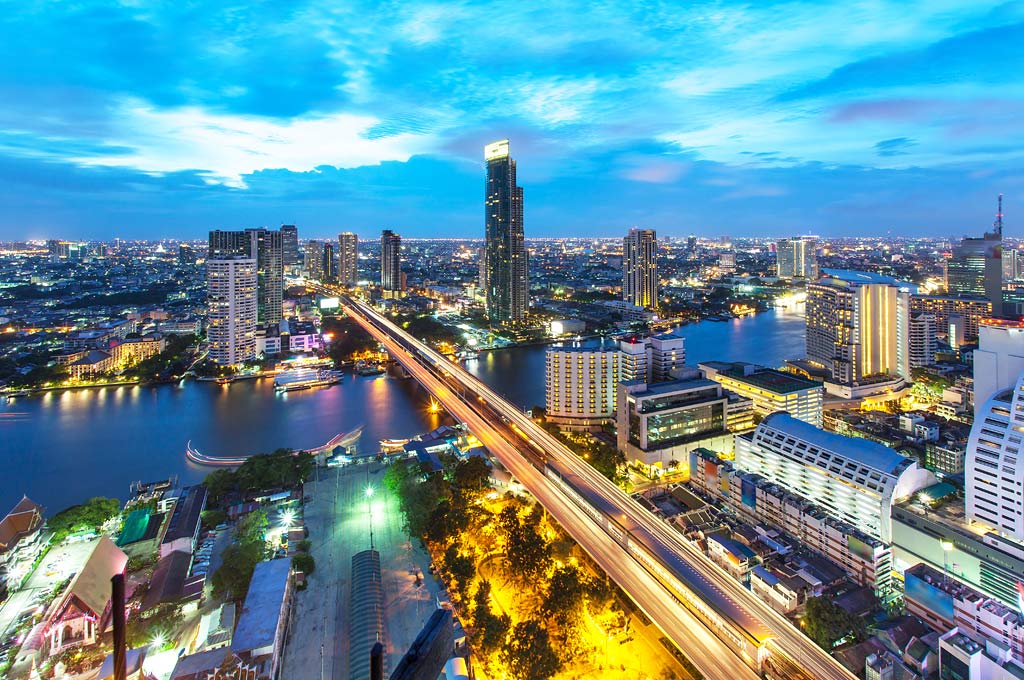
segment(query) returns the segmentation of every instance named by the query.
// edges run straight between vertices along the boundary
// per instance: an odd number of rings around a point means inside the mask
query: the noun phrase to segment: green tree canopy
[[[500,652],[500,657],[507,667],[512,677],[518,680],[547,680],[557,674],[561,667],[561,663],[551,643],[547,630],[539,621],[528,620],[520,623],[514,627],[506,645]]]
[[[53,516],[47,521],[47,525],[54,534],[54,540],[60,541],[70,534],[82,530],[97,529],[120,511],[120,501],[114,498],[94,497],[82,504],[69,507]]]

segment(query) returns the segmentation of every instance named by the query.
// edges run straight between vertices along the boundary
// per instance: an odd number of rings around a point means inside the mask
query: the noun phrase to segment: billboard
[[[743,504],[752,509],[756,507],[757,487],[753,480],[745,478],[741,478],[741,495]]]
[[[954,602],[952,596],[918,576],[908,571],[905,575],[905,589],[904,596],[906,600],[915,602],[946,621],[954,621]]]
[[[340,299],[337,297],[330,297],[328,298],[320,298],[319,305],[321,310],[332,309],[337,309],[340,305]]]
[[[854,554],[865,560],[872,560],[874,552],[873,548],[864,542],[852,535],[847,535],[847,540],[848,548],[852,554]]]

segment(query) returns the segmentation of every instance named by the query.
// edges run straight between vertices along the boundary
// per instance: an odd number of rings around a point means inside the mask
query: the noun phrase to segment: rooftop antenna
[[[995,222],[993,222],[996,233],[1000,236],[1002,236],[1003,224],[1003,218],[1002,203],[1003,195],[1001,192],[998,197],[997,210]]]

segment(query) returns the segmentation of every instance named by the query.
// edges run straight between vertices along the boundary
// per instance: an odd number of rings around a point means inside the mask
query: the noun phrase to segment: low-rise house
[[[257,563],[230,646],[231,651],[244,663],[258,670],[257,680],[272,680],[278,678],[284,642],[291,618],[292,586],[290,560],[281,559]]]

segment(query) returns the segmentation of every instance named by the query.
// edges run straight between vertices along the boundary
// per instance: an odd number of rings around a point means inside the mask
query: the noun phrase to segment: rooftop
[[[234,635],[231,645],[232,652],[246,652],[274,645],[281,607],[284,605],[291,565],[289,559],[280,559],[257,563]]]
[[[766,416],[754,434],[766,428],[777,430],[809,443],[888,474],[896,474],[902,466],[907,465],[908,459],[887,446],[865,439],[848,437],[820,429],[808,423],[797,419],[786,413],[779,412]]]
[[[698,364],[702,367],[707,366],[713,368],[720,374],[728,377],[777,394],[787,394],[803,390],[822,387],[822,383],[806,379],[797,375],[759,366],[753,367],[753,371],[748,373],[745,368],[752,365],[740,362],[730,363],[712,361]]]

